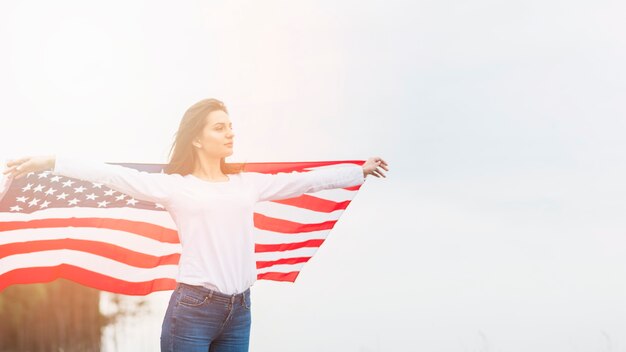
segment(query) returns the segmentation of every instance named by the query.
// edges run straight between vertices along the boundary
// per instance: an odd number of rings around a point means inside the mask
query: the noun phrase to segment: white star
[[[99,188],[99,189],[101,188],[103,184],[101,183],[92,183],[93,187],[95,188]]]
[[[19,205],[15,205],[17,206],[10,207],[10,211],[18,211],[18,212],[22,210],[22,209]]]
[[[86,199],[89,199],[94,200],[100,196],[95,195],[97,194],[92,193],[88,195],[86,195]]]
[[[133,198],[132,198],[126,201],[127,205],[129,205],[129,204],[134,206],[134,205],[139,202]]]
[[[34,192],[41,192],[45,186],[41,184],[40,184],[34,188],[33,191]]]
[[[125,194],[121,194],[117,196],[116,199],[116,200],[120,201],[118,200],[123,200],[126,196]]]
[[[50,182],[57,182],[59,181],[61,177],[57,175],[55,176],[53,176],[50,180]]]
[[[69,195],[65,193],[63,193],[57,196],[57,200],[63,199],[67,199],[65,198]]]
[[[110,189],[109,190],[104,192],[104,194],[108,196],[112,196],[115,192],[114,190]]]
[[[30,190],[31,190],[31,189],[33,185],[34,184],[29,183],[24,187],[22,188],[22,192],[24,192]]]
[[[80,203],[80,200],[76,198],[75,198],[71,200],[70,200],[68,204],[70,205],[74,205],[78,203],[79,201]]]
[[[75,193],[82,193],[86,188],[82,186],[79,186],[81,187],[75,188]]]
[[[51,188],[49,188],[45,193],[46,195],[50,195],[55,193],[56,191],[55,189]]]
[[[36,205],[37,205],[40,200],[36,198],[35,198],[28,203],[29,205],[29,207]]]
[[[50,171],[45,171],[41,173],[38,176],[39,179],[43,178],[47,178],[50,173]]]
[[[47,206],[51,203],[50,202],[46,200],[45,202],[40,205],[40,209],[43,208],[49,207]]]
[[[35,174],[34,172],[30,172],[26,175],[26,179],[27,178]]]
[[[22,196],[21,197],[17,197],[16,200],[19,202],[25,203],[28,198],[29,197]]]
[[[155,203],[155,206],[158,208],[164,209],[164,206],[158,203]]]
[[[98,207],[106,207],[109,202],[105,201],[101,201],[103,202],[98,202]]]
[[[71,180],[67,180],[69,181],[63,182],[63,187],[71,187],[74,182],[75,184],[75,182]]]

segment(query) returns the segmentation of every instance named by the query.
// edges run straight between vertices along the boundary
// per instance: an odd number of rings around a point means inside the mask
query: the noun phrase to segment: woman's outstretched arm
[[[159,173],[150,173],[119,165],[113,165],[88,159],[74,158],[52,155],[44,156],[31,156],[13,160],[7,162],[7,167],[2,173],[17,179],[25,176],[31,172],[38,172],[49,170],[55,175],[60,175],[103,184],[113,189],[139,199],[162,204],[167,204],[176,188],[175,184],[174,175]]]
[[[386,177],[382,170],[388,171],[387,164],[384,160],[378,157],[372,157],[361,166],[355,164],[339,166],[325,169],[321,169],[307,172],[298,172],[273,174],[249,173],[248,174],[258,194],[258,201],[263,201],[284,199],[296,197],[306,193],[316,192],[321,190],[356,186],[362,184],[367,176],[371,174],[377,177]]]

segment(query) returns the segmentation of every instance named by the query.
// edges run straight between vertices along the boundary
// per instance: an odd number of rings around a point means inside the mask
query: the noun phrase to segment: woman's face
[[[200,152],[210,157],[219,158],[223,158],[233,154],[233,142],[234,134],[232,128],[232,124],[227,113],[223,111],[217,110],[208,114],[206,118],[206,124],[201,132],[192,143]]]

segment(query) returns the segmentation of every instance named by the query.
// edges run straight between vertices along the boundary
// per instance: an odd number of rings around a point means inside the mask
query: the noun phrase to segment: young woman
[[[225,158],[233,154],[234,134],[226,107],[220,100],[206,99],[191,106],[183,116],[164,173],[149,173],[122,166],[60,156],[35,156],[9,161],[3,173],[19,179],[28,173],[52,169],[51,173],[100,183],[141,200],[158,203],[164,206],[176,224],[182,247],[176,288],[173,292],[162,324],[161,351],[248,351],[251,318],[250,288],[257,278],[254,254],[253,223],[253,207],[256,202],[290,198],[306,193],[327,189],[349,187],[362,184],[367,176],[385,177],[383,170],[388,171],[387,163],[379,157],[370,158],[362,166],[352,165],[299,173],[266,174],[242,171],[242,165],[225,163]]]

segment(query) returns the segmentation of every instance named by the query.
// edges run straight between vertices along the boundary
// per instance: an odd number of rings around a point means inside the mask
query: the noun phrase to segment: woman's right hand
[[[19,159],[9,160],[6,165],[7,169],[3,170],[3,174],[9,177],[13,177],[17,179],[31,172],[36,172],[51,169],[53,169],[55,165],[55,155],[48,155],[44,156],[33,156],[21,158]]]

